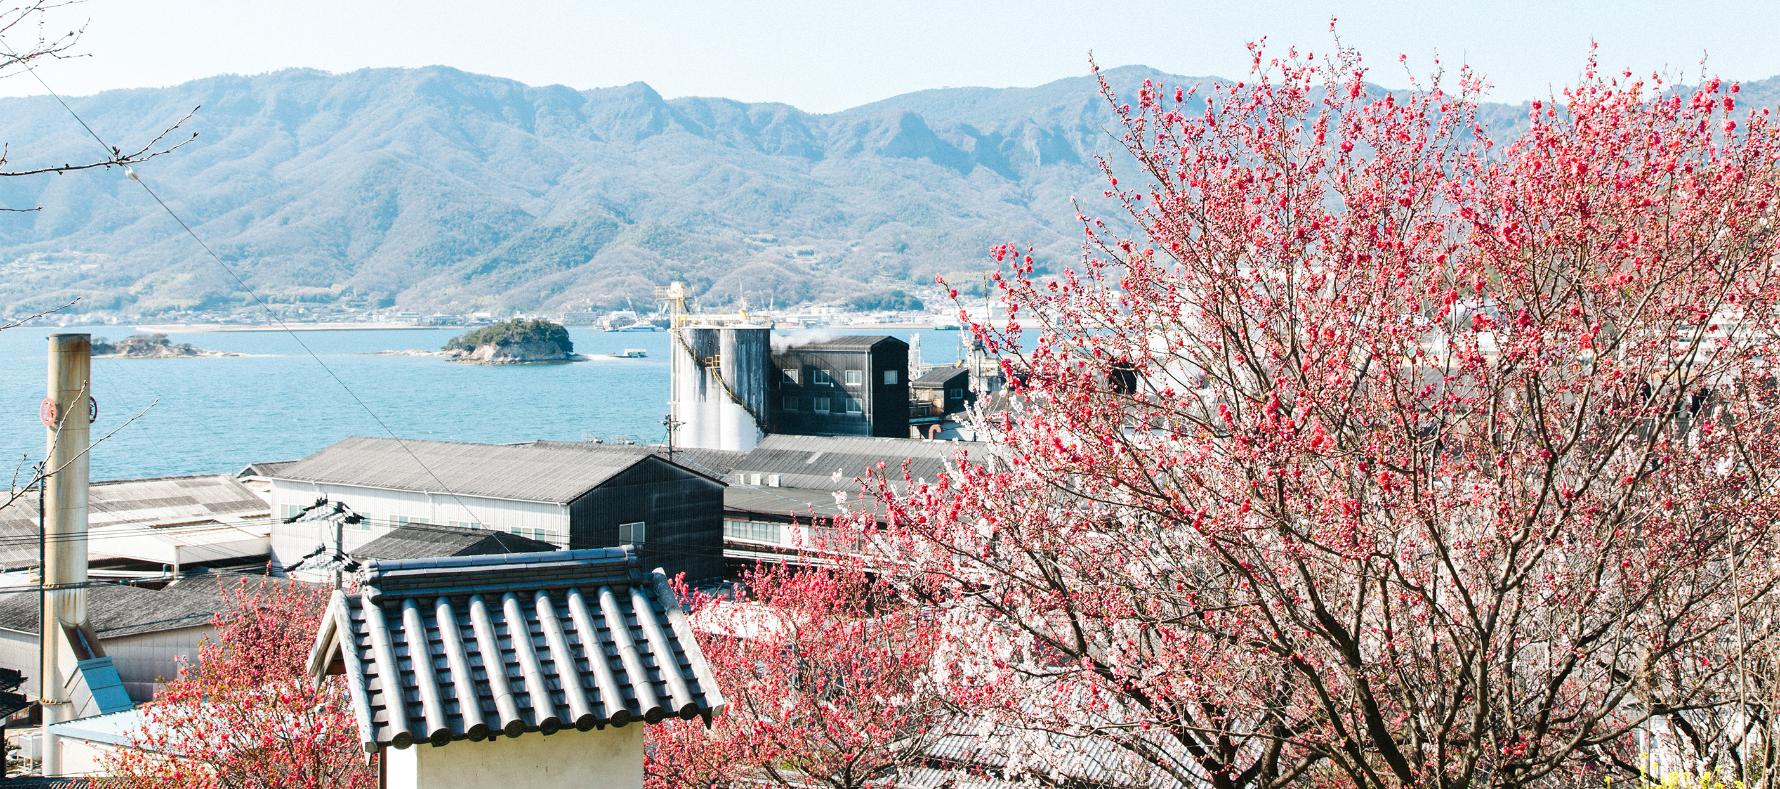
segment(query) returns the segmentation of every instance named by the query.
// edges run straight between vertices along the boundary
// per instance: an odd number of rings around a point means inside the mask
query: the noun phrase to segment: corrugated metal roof
[[[542,552],[555,550],[555,546],[549,543],[496,530],[425,524],[404,524],[350,552],[353,557],[364,559],[391,560]]]
[[[232,477],[223,474],[142,479],[94,483],[89,488],[89,531],[95,540],[105,536],[104,530],[119,529],[114,533],[144,536],[146,527],[213,522],[224,525],[251,520],[265,521],[270,515],[270,506],[259,496]],[[15,568],[37,565],[38,501],[33,493],[0,510],[0,567]],[[103,546],[95,546],[93,558],[107,558]]]
[[[365,751],[420,742],[436,744],[536,731],[548,734],[570,727],[581,729],[713,714],[725,703],[663,572],[642,573],[632,552],[620,548],[371,563],[357,595],[336,593],[310,661],[313,672],[344,671]]]
[[[503,445],[364,437],[351,437],[336,443],[303,460],[275,472],[274,479],[439,493],[563,504],[571,502],[639,462],[656,459],[649,447],[567,443],[542,443]]]
[[[727,480],[732,484],[752,484],[752,474],[761,474],[765,485],[767,475],[778,474],[782,486],[825,490],[858,491],[856,480],[880,462],[893,478],[900,478],[900,467],[905,459],[910,460],[910,473],[917,479],[933,480],[945,472],[955,455],[962,450],[974,456],[988,452],[986,445],[961,442],[945,442],[914,439],[838,436],[770,435],[736,464]]]
[[[969,372],[968,368],[946,366],[948,367],[933,367],[910,381],[910,387],[933,388],[938,388],[959,377],[968,377]]]
[[[806,519],[811,516],[832,517],[847,511],[847,505],[856,508],[864,506],[875,511],[875,498],[860,502],[861,495],[844,491],[846,502],[836,501],[836,491],[821,489],[731,485],[724,490],[724,506],[726,510],[767,516]]]
[[[101,639],[204,626],[208,625],[222,605],[222,600],[214,586],[207,591],[170,588],[158,590],[126,585],[98,584],[88,588],[88,624]],[[39,602],[37,594],[0,594],[0,629],[35,635],[39,633]]]
[[[887,335],[842,335],[835,337],[799,343],[785,347],[783,351],[790,352],[808,350],[866,350],[886,341],[907,344],[898,338]]]

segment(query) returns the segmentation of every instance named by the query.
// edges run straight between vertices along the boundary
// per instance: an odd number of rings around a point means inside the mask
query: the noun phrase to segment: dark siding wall
[[[646,524],[645,540],[639,553],[646,569],[661,567],[671,576],[684,571],[690,581],[717,578],[722,572],[722,533],[723,485],[652,458],[636,465],[570,505],[570,548],[613,547],[619,545],[618,524],[643,520]]]
[[[907,376],[907,344],[893,340],[881,342],[869,349],[839,349],[811,346],[783,351],[774,355],[775,372],[769,377],[773,390],[769,402],[773,410],[772,432],[808,435],[842,435],[908,437],[909,394]],[[829,397],[830,414],[813,413],[813,403],[817,397]],[[861,414],[846,413],[845,406],[848,396],[860,400]],[[858,370],[863,380],[857,385],[846,385],[847,370]],[[831,380],[829,384],[815,384],[815,370],[827,372]],[[892,369],[897,371],[896,384],[885,384],[883,374]],[[785,380],[783,370],[797,370],[797,384]],[[796,410],[784,408],[787,397],[796,399]]]
[[[908,358],[908,345],[898,342],[882,342],[872,349],[870,379],[868,383],[872,391],[869,406],[873,422],[871,435],[881,437],[905,438],[909,437],[909,387],[907,378]],[[895,371],[895,384],[885,383],[885,373]]]

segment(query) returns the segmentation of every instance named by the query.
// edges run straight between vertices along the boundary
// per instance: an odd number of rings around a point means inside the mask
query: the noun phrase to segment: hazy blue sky
[[[1089,50],[1106,66],[1142,63],[1177,73],[1235,75],[1247,65],[1243,42],[1265,35],[1273,42],[1327,48],[1329,17],[1339,17],[1342,38],[1365,51],[1381,84],[1401,85],[1397,53],[1425,65],[1436,50],[1449,62],[1467,61],[1491,75],[1497,99],[1525,99],[1575,78],[1591,38],[1600,41],[1603,64],[1694,75],[1702,52],[1719,74],[1746,80],[1780,74],[1780,2],[1675,3],[1628,0],[1525,2],[974,2],[795,0],[788,2],[708,2],[572,0],[92,0],[55,16],[59,27],[90,20],[83,48],[92,57],[47,65],[43,76],[60,91],[81,95],[115,87],[166,85],[223,72],[256,73],[297,65],[340,72],[370,66],[444,64],[533,83],[559,83],[582,88],[646,81],[668,96],[717,95],[752,101],[782,101],[813,111],[832,111],[910,90],[957,85],[1030,85],[1084,73]],[[0,96],[39,92],[26,76],[0,80]]]

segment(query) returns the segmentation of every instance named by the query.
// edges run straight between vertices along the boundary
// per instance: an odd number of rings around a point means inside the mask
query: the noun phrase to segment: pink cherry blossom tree
[[[344,686],[335,677],[318,685],[307,673],[307,659],[329,592],[294,584],[243,581],[221,587],[225,605],[215,618],[216,636],[200,644],[198,662],[184,666],[158,699],[142,706],[142,725],[132,733],[131,747],[109,757],[108,770],[123,785],[153,789],[204,789],[272,787],[367,789],[376,785],[376,766],[360,749]]]
[[[943,683],[932,673],[938,627],[918,609],[890,606],[896,595],[854,565],[803,569],[767,565],[743,574],[743,591],[728,597],[682,591],[701,632],[700,644],[728,701],[728,708],[708,727],[701,721],[670,721],[651,728],[646,760],[647,785],[653,789],[747,785],[849,789],[894,786],[901,771],[920,763],[947,717]]]
[[[1125,151],[1104,164],[1113,215],[1083,218],[1084,259],[1055,276],[1012,245],[995,249],[1006,326],[971,328],[1002,360],[1014,394],[984,425],[1004,451],[978,454],[941,480],[876,482],[891,527],[878,543],[904,597],[961,619],[972,636],[956,694],[1009,725],[1090,738],[1122,749],[1179,786],[1588,786],[1661,766],[1773,783],[1774,525],[1780,513],[1780,269],[1780,135],[1767,110],[1737,107],[1738,86],[1711,78],[1695,89],[1588,65],[1576,86],[1528,107],[1506,136],[1478,115],[1479,77],[1441,69],[1404,91],[1378,91],[1354,51],[1270,53],[1259,45],[1243,81],[1180,87],[1145,82],[1132,97],[1101,83]]]

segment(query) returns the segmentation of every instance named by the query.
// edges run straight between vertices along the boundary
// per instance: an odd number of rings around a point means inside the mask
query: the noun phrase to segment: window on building
[[[813,384],[818,385],[831,385],[833,382],[832,377],[827,370],[819,369],[813,369],[811,379]]]
[[[826,414],[830,413],[830,398],[826,397],[817,397],[813,399],[813,412],[819,414]]]
[[[895,369],[884,370],[883,377],[883,383],[886,385],[898,385],[900,378],[899,371]]]
[[[862,404],[860,398],[846,397],[845,402],[846,412],[850,414],[858,414],[862,413]]]
[[[856,369],[849,369],[845,371],[845,377],[846,385],[851,386],[860,386],[863,382],[863,371]]]
[[[619,524],[619,544],[624,545],[640,545],[645,542],[646,532],[646,522],[639,521]]]
[[[800,384],[800,379],[799,370],[792,368],[782,370],[783,383],[794,385]]]
[[[796,396],[784,396],[782,402],[782,410],[786,412],[796,412],[799,407],[799,398]]]
[[[777,545],[782,543],[782,524],[747,520],[724,520],[724,539]]]
[[[964,391],[961,389],[951,389],[946,392],[947,399],[953,401],[962,401],[964,396]]]
[[[302,512],[303,508],[299,505],[292,505],[288,504],[281,507],[281,518],[287,520],[298,517]]]

